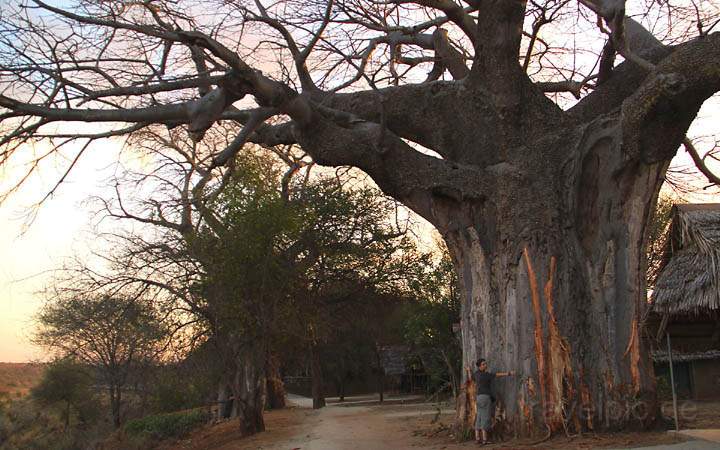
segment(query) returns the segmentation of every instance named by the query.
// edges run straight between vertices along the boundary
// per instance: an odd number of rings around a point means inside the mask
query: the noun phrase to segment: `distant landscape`
[[[26,395],[32,387],[38,383],[46,366],[40,363],[12,363],[0,362],[0,397],[8,396],[11,397],[18,397]]]

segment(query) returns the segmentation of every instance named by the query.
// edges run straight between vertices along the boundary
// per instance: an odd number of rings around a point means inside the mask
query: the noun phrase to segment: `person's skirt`
[[[478,394],[476,397],[476,402],[477,408],[476,412],[475,429],[479,429],[489,431],[491,424],[491,410],[492,404],[490,395],[482,394]]]

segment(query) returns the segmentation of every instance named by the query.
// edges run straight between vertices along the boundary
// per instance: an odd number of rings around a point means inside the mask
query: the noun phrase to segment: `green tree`
[[[391,222],[397,207],[375,189],[367,187],[346,188],[340,180],[327,178],[296,189],[297,194],[290,202],[301,208],[301,216],[304,220],[302,241],[307,252],[313,256],[296,266],[297,290],[293,292],[296,301],[291,331],[306,343],[313,383],[313,403],[315,407],[324,407],[324,368],[328,368],[327,358],[344,352],[337,341],[353,335],[352,330],[357,323],[373,326],[365,327],[365,340],[373,349],[377,343],[373,338],[374,325],[384,323],[380,306],[383,302],[392,303],[394,299],[401,298],[407,290],[407,279],[419,257],[410,238],[400,224]],[[342,386],[341,372],[346,359],[342,356],[330,377]]]
[[[61,413],[66,431],[70,426],[73,411],[77,416],[80,423],[85,424],[95,418],[99,410],[98,404],[99,400],[93,387],[95,380],[93,369],[85,365],[79,364],[71,358],[63,358],[50,363],[47,367],[40,381],[31,391],[31,396],[41,404],[51,406],[61,404]]]
[[[76,292],[77,286],[56,286],[57,294],[48,300],[37,317],[38,327],[34,337],[35,342],[62,356],[71,358],[97,372],[100,384],[104,387],[108,396],[112,421],[118,428],[122,422],[123,391],[137,370],[158,357],[167,334],[155,310],[142,299],[118,296]]]
[[[312,349],[326,341],[330,326],[328,309],[354,301],[354,292],[383,284],[388,289],[399,284],[399,271],[410,264],[410,257],[399,257],[410,244],[400,226],[387,220],[397,205],[380,195],[377,190],[359,186],[350,189],[344,182],[348,177],[296,176],[304,161],[288,152],[275,158],[253,150],[235,156],[236,171],[227,171],[224,177],[194,184],[201,175],[193,164],[214,151],[213,143],[224,144],[230,131],[209,131],[203,144],[192,143],[179,129],[170,131],[157,128],[136,138],[146,151],[147,163],[159,165],[152,178],[128,173],[124,180],[118,180],[118,198],[113,202],[100,200],[107,216],[146,224],[153,232],[121,237],[118,252],[110,258],[115,269],[102,283],[114,286],[138,285],[167,300],[162,308],[191,326],[197,341],[214,347],[219,369],[218,400],[233,407],[244,433],[262,431],[266,389],[279,384],[267,381],[268,376],[277,380],[277,364],[269,364],[287,341],[302,342],[302,351],[313,354],[317,383],[321,378],[320,353]],[[157,194],[152,199],[131,202],[120,189],[136,189],[140,185]],[[224,401],[231,396],[235,398],[234,406]]]
[[[661,193],[658,198],[657,204],[652,216],[648,224],[646,253],[647,261],[647,274],[646,276],[648,289],[652,289],[657,279],[666,247],[669,228],[671,221],[672,208],[678,199],[668,194]]]
[[[422,274],[416,277],[413,285],[413,295],[416,300],[408,305],[408,310],[404,325],[405,338],[413,350],[419,357],[436,388],[449,385],[453,396],[457,396],[461,379],[462,351],[459,338],[454,331],[454,326],[460,322],[460,302],[457,286],[457,279],[447,249],[440,245],[442,249],[441,257],[436,263],[428,262]]]

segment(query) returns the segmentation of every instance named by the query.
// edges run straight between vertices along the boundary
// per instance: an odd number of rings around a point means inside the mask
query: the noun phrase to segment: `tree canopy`
[[[194,164],[200,186],[229,164],[246,142],[264,145],[299,144],[319,163],[362,167],[386,191],[428,218],[427,196],[438,192],[451,198],[488,196],[477,178],[491,184],[502,173],[503,149],[523,147],[550,126],[555,128],[608,113],[628,99],[623,116],[626,130],[636,129],[649,159],[664,146],[644,145],[661,136],[671,137],[673,152],[701,102],[717,90],[714,67],[717,37],[710,32],[718,21],[718,8],[711,1],[670,7],[632,5],[627,18],[625,1],[599,0],[531,2],[377,1],[287,1],[264,5],[261,1],[147,2],[116,1],[63,3],[62,7],[36,0],[3,8],[1,69],[6,87],[0,100],[3,109],[3,162],[28,143],[48,140],[54,149],[75,140],[86,143],[75,152],[74,162],[93,140],[130,134],[156,123],[173,128],[183,123],[196,141],[218,120],[239,125],[235,137]],[[674,102],[678,131],[661,131],[646,120],[668,110],[666,96],[685,100]],[[524,132],[519,135],[503,124],[507,114],[517,114]],[[481,148],[469,149],[458,140],[463,133],[477,136]],[[99,124],[93,131],[59,125],[65,122],[87,122]],[[689,142],[688,150],[711,180],[717,181]],[[447,112],[462,111],[455,124],[443,126]],[[584,100],[563,113],[569,95]],[[443,157],[439,160],[417,150],[424,147]]]

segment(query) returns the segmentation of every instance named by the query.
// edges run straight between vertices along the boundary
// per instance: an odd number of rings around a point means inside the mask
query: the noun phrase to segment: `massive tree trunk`
[[[521,434],[536,434],[548,431],[625,428],[629,426],[644,427],[655,420],[656,410],[652,369],[647,354],[643,352],[638,328],[646,306],[643,247],[646,220],[652,211],[667,163],[626,164],[616,120],[604,119],[582,128],[582,132],[555,140],[543,153],[552,154],[554,145],[576,147],[565,160],[532,160],[522,166],[506,170],[503,182],[485,202],[462,205],[467,211],[447,210],[445,219],[449,224],[463,216],[473,219],[468,225],[446,229],[444,235],[457,268],[463,296],[462,335],[465,365],[473,367],[477,358],[487,358],[491,370],[516,372],[516,376],[497,381],[499,429]]]
[[[232,386],[241,431],[245,436],[265,430],[263,415],[266,399],[265,354],[264,350],[248,344],[237,357],[237,369]]]
[[[498,381],[498,416],[504,419],[495,429],[515,435],[542,435],[568,429],[614,429],[649,426],[657,416],[652,369],[638,332],[646,305],[644,255],[645,229],[666,169],[703,101],[720,87],[718,78],[702,68],[701,47],[707,56],[720,53],[720,36],[674,49],[657,49],[648,54],[659,66],[651,73],[626,62],[599,89],[568,111],[562,111],[534,87],[516,67],[515,53],[507,53],[508,61],[476,60],[469,78],[455,84],[436,83],[404,94],[392,87],[381,93],[386,99],[382,118],[368,93],[337,100],[337,106],[350,105],[368,121],[356,120],[343,126],[320,117],[303,131],[301,143],[319,163],[354,164],[369,173],[381,188],[423,216],[440,231],[450,250],[463,292],[462,331],[464,365],[473,365],[477,357],[487,358],[492,370],[515,370],[515,377]],[[436,151],[439,158],[419,153],[404,141],[410,139]],[[371,121],[386,123],[386,130]]]

